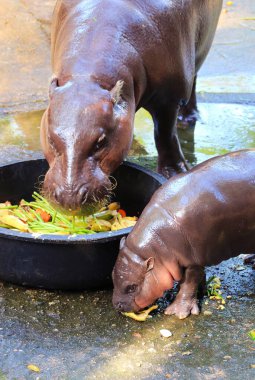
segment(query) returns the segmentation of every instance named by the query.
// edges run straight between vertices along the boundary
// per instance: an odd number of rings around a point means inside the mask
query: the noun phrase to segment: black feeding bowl
[[[43,235],[36,237],[31,234],[0,228],[0,280],[26,286],[50,289],[76,290],[80,289],[98,289],[111,285],[111,274],[118,252],[120,239],[131,231],[131,227],[118,231],[101,233],[90,235],[69,236],[53,235]],[[133,163],[125,162],[113,174],[118,184],[115,190],[115,199],[121,203],[121,207],[126,210],[129,216],[139,215],[150,199],[153,194],[161,185],[164,181],[163,177]],[[16,204],[22,199],[31,200],[31,195],[38,186],[38,179],[46,173],[48,165],[45,159],[36,159],[0,166],[0,203],[8,200]]]

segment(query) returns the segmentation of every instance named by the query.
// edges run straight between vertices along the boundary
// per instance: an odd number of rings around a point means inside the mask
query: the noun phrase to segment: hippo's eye
[[[127,294],[135,292],[137,288],[137,285],[135,284],[131,284],[133,285],[128,285],[126,288],[126,292]]]
[[[99,138],[96,143],[95,148],[97,150],[99,150],[105,145],[106,141],[106,135],[103,133]]]

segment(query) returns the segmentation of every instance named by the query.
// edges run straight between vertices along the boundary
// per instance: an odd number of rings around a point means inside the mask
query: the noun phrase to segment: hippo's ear
[[[147,272],[153,269],[154,265],[154,263],[155,259],[152,257],[149,258],[145,261],[146,269]]]
[[[125,237],[122,237],[121,241],[120,239],[120,244],[119,248],[120,250],[124,247],[126,239]]]
[[[54,91],[58,86],[58,78],[54,76],[51,79],[49,89],[49,96],[51,97],[53,95]]]
[[[119,80],[117,82],[110,92],[112,101],[114,105],[119,103],[119,102],[121,98],[121,92],[125,81]]]

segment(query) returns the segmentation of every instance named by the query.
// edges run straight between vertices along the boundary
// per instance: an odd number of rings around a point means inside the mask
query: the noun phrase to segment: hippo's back
[[[249,253],[255,251],[255,149],[235,152],[211,159],[193,168],[189,173],[178,176],[167,182],[155,195],[154,201],[158,202],[162,208],[166,209],[180,227],[185,237],[191,245],[198,262],[203,265],[212,265],[244,252]]]
[[[180,81],[190,88],[182,90],[181,96],[189,96],[192,86],[194,74],[202,63],[211,45],[222,4],[222,0],[185,0],[181,1],[177,0],[170,1],[160,0],[132,0],[128,1],[110,0],[95,0],[89,2],[85,0],[58,0],[55,8],[52,26],[52,55],[53,71],[58,74],[70,70],[70,66],[75,70],[95,70],[97,65],[103,66],[108,75],[111,70],[116,70],[124,64],[131,70],[134,76],[137,69],[132,67],[140,60],[146,71],[147,78],[151,85],[164,87],[166,80],[171,82],[176,78],[171,92],[176,93],[176,87],[180,86]]]

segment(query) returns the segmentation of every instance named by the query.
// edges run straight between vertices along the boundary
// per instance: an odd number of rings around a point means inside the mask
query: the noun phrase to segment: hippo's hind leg
[[[180,289],[173,303],[168,306],[165,311],[165,314],[170,315],[176,315],[179,319],[183,319],[190,315],[190,314],[197,315],[200,313],[198,304],[197,295],[198,289],[200,284],[204,284],[205,276],[204,268],[200,266],[195,265],[186,268],[183,279],[180,283]]]
[[[191,127],[195,127],[196,122],[198,118],[197,100],[196,97],[196,76],[195,76],[192,89],[191,95],[189,100],[187,104],[183,106],[181,106],[179,111],[178,118],[178,126],[184,128]]]
[[[154,124],[154,131],[155,141],[158,152],[158,172],[168,178],[172,177],[173,175],[187,171],[189,168],[187,163],[182,152],[180,144],[177,133],[176,125],[177,117],[179,106],[176,104],[167,105],[159,106],[159,105],[152,110],[148,109],[151,114],[153,118]]]

